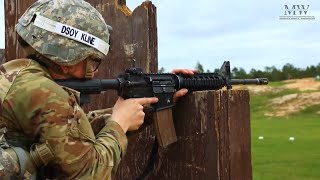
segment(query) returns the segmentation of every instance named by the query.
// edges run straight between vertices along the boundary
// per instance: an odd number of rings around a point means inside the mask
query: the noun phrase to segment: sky
[[[159,68],[164,67],[167,72],[175,68],[187,68],[194,69],[197,62],[201,63],[205,70],[213,70],[220,67],[224,61],[228,60],[231,64],[231,68],[236,67],[243,67],[248,73],[252,68],[263,70],[266,66],[280,68],[288,62],[299,68],[304,68],[311,65],[318,65],[320,61],[319,55],[320,47],[320,1],[316,0],[270,0],[266,1],[252,0],[235,1],[227,0],[223,1],[213,0],[185,1],[187,0],[151,0],[157,9],[158,49],[158,54]],[[306,16],[312,16],[316,20],[280,20],[278,16],[285,16],[286,10],[285,5],[291,9],[293,5],[309,5]],[[0,48],[4,48],[4,27],[3,16],[0,15]],[[132,11],[145,0],[126,0],[127,5]],[[0,1],[1,14],[3,14],[3,0]]]
[[[4,16],[4,0],[0,0],[0,49],[4,49],[5,45],[5,32],[4,34],[5,29]]]

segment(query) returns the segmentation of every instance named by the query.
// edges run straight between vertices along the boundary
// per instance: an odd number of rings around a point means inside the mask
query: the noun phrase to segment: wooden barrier
[[[134,146],[133,151],[129,151],[125,159],[125,167],[123,166],[118,170],[117,179],[125,180],[130,179],[148,179],[156,180],[160,179],[203,180],[248,180],[252,179],[250,131],[249,93],[245,90],[221,90],[217,91],[211,91],[195,92],[184,97],[179,102],[173,109],[173,117],[178,138],[177,142],[170,145],[166,148],[162,149],[153,143],[153,151],[149,154],[149,147],[142,141],[130,142],[130,146]],[[146,139],[145,135],[151,135],[139,133],[139,137]],[[145,161],[145,157],[148,157],[148,161]]]
[[[177,179],[212,180],[217,179],[222,180],[227,179],[248,180],[252,179],[250,143],[250,129],[249,96],[248,91],[220,90],[214,91],[194,92],[182,98],[173,110],[173,117],[178,138],[177,142],[170,145],[166,148],[161,148],[157,145],[153,123],[152,115],[147,114],[146,122],[138,131],[128,133],[129,143],[127,153],[113,179],[123,180],[142,179]],[[99,70],[98,78],[114,78],[120,73],[132,65],[131,60],[136,59],[137,65],[147,72],[157,72],[158,65],[157,42],[156,8],[151,1],[145,1],[132,12],[126,6],[126,0],[87,0],[101,12],[107,23],[113,27],[113,31],[111,35],[111,51]],[[6,60],[23,57],[23,53],[17,43],[17,36],[14,32],[14,25],[25,10],[35,1],[33,0],[5,1],[6,48],[5,53]],[[100,95],[96,95],[91,98],[91,103],[85,107],[86,110],[112,107],[117,97],[115,92],[107,92]]]

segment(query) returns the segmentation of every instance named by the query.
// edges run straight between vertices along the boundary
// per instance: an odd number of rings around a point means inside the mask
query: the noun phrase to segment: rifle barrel
[[[120,87],[120,83],[118,79],[101,79],[100,82],[101,82],[101,86],[103,91],[111,89],[118,90]]]
[[[234,85],[238,85],[240,84],[245,85],[249,84],[264,85],[268,84],[268,79],[266,78],[257,78],[253,79],[231,79],[231,84]]]
[[[98,94],[102,92],[100,91],[104,91],[112,89],[116,90],[119,89],[120,85],[118,79],[94,79],[86,80],[76,79],[68,80],[70,79],[66,79],[64,80],[56,80],[57,83],[62,86],[68,87],[72,89],[76,90],[82,93],[93,94]]]

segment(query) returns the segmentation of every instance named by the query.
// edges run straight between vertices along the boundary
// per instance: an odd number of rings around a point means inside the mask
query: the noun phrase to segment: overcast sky
[[[5,37],[4,30],[5,32],[4,23],[4,0],[0,0],[0,49],[4,49],[5,45],[4,42],[5,44]]]
[[[219,68],[224,60],[229,60],[232,67],[242,67],[248,71],[252,68],[259,69],[263,69],[267,66],[275,66],[280,69],[284,64],[290,63],[297,67],[304,68],[309,65],[317,65],[320,61],[319,53],[320,51],[320,1],[316,0],[279,0],[270,0],[266,1],[254,0],[233,1],[229,0],[222,1],[214,0],[200,0],[196,1],[176,0],[152,0],[157,8],[159,68],[163,67],[168,71],[176,67],[187,68],[194,68],[198,61],[202,64],[205,70]],[[316,20],[279,20],[279,16],[285,16],[285,4],[290,8],[294,5],[309,5],[307,16],[314,16]],[[1,15],[0,16],[0,48],[4,48],[3,0],[0,0]],[[132,10],[143,2],[143,0],[127,0],[128,7]]]

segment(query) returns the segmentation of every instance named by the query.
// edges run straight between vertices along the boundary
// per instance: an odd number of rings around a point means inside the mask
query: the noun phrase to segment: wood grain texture
[[[12,60],[13,59],[20,58],[24,57],[24,53],[22,49],[18,44],[17,39],[17,35],[15,31],[15,26],[18,20],[22,14],[26,11],[29,6],[35,2],[35,0],[22,0],[24,1],[18,0],[6,0],[4,1],[5,13],[5,40],[6,38],[5,45],[5,57],[6,61]]]
[[[153,171],[144,179],[161,179],[216,180],[222,180],[239,179],[248,180],[252,179],[250,140],[249,96],[248,91],[232,90],[221,90],[217,91],[211,91],[195,92],[184,97],[173,109],[173,114],[178,141],[164,149],[159,149],[153,165]]]

